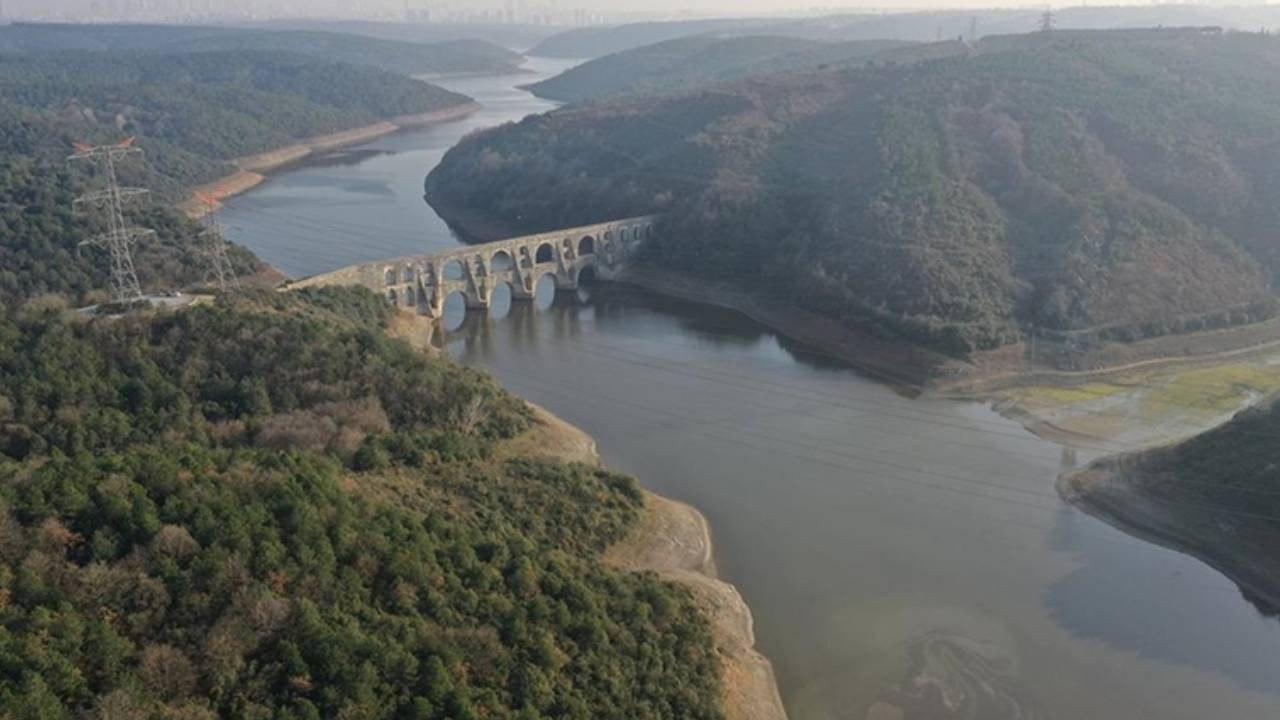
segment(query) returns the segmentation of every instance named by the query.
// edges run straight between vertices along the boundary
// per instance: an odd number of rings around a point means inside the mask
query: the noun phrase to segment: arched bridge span
[[[433,317],[442,317],[445,298],[456,292],[462,294],[468,308],[488,308],[494,290],[504,284],[510,287],[513,300],[531,300],[540,279],[546,274],[553,278],[558,289],[576,289],[581,271],[591,267],[598,276],[606,279],[617,275],[640,247],[653,234],[656,216],[642,216],[456,248],[450,250],[355,265],[290,283],[289,288],[341,285],[361,285],[383,295],[398,308],[411,309]]]

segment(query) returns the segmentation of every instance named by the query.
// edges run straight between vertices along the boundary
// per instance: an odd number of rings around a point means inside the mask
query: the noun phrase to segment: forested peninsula
[[[1280,41],[1268,35],[1192,28],[1171,30],[1061,31],[922,46],[853,68],[770,75],[658,96],[632,95],[575,105],[476,135],[452,150],[427,181],[434,204],[446,214],[470,212],[534,231],[660,212],[663,225],[645,260],[660,272],[721,282],[842,325],[956,357],[1016,346],[1032,337],[1070,349],[1249,323],[1274,316],[1280,256]]]
[[[537,423],[530,409],[484,376],[387,336],[393,310],[367,290],[332,289],[229,297],[184,311],[89,320],[43,310],[0,316],[0,707],[6,717],[52,719],[97,714],[114,717],[627,718],[718,718],[724,715],[719,663],[708,624],[687,590],[648,574],[615,569],[600,557],[638,522],[645,501],[633,481],[594,466],[570,464],[503,450]]]

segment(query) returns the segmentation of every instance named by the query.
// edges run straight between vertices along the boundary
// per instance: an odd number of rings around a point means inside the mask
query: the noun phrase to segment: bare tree
[[[480,394],[473,394],[465,404],[458,409],[454,425],[459,432],[465,435],[471,435],[488,419],[489,415],[485,397]]]

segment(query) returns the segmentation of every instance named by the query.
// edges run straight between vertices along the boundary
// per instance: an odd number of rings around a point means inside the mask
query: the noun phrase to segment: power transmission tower
[[[1055,21],[1054,14],[1050,6],[1046,6],[1040,21],[1040,31],[1046,33],[1050,32],[1054,29]]]
[[[127,226],[124,216],[124,202],[144,197],[148,191],[140,188],[123,188],[119,184],[116,172],[117,162],[129,156],[141,154],[141,149],[134,146],[131,138],[115,145],[92,146],[76,143],[76,152],[67,160],[88,162],[98,169],[106,184],[104,189],[83,195],[75,200],[75,207],[87,204],[106,209],[108,232],[80,244],[90,244],[106,249],[110,255],[111,273],[111,290],[113,302],[122,303],[140,299],[142,295],[129,247],[140,238],[154,233],[149,229]]]
[[[200,249],[209,265],[210,274],[217,282],[221,293],[225,294],[230,290],[240,290],[241,286],[236,273],[227,253],[227,243],[215,216],[216,200],[211,197],[197,192],[197,196],[207,205],[207,211],[204,217],[205,230],[199,235],[203,242]]]

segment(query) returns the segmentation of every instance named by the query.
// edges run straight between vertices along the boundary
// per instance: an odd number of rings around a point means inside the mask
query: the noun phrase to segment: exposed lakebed
[[[461,361],[492,371],[511,389],[594,434],[605,460],[658,492],[701,508],[712,523],[721,575],[737,585],[754,611],[759,648],[774,662],[786,706],[794,719],[911,717],[1280,718],[1280,623],[1261,617],[1226,578],[1193,558],[1132,538],[1062,503],[1053,490],[1059,471],[1092,458],[1094,448],[1071,449],[1037,438],[982,404],[905,397],[729,311],[662,298],[634,288],[601,287],[552,301],[545,286],[535,307],[498,302],[490,315],[472,316],[460,324],[460,308],[451,306],[443,345]],[[456,246],[449,229],[422,200],[422,177],[464,133],[552,107],[514,87],[538,76],[461,79],[442,83],[481,101],[485,109],[465,120],[401,133],[299,165],[229,203],[219,215],[232,237],[292,276],[311,274],[356,262]],[[533,68],[545,75],[565,65],[541,60]]]

